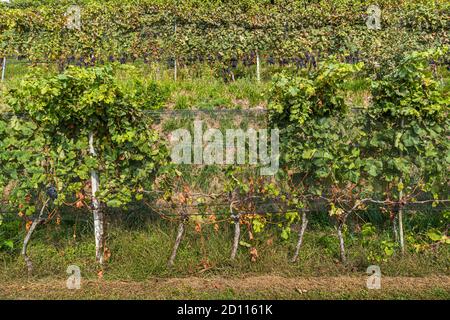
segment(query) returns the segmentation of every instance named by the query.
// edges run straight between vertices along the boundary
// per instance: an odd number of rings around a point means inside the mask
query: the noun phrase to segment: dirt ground
[[[64,280],[56,280],[46,279],[17,282],[9,282],[0,284],[0,298],[5,299],[446,299],[450,299],[450,276],[410,277],[381,277],[381,289],[367,289],[366,285],[367,277],[351,277],[347,276],[333,277],[288,278],[269,275],[267,276],[251,276],[239,278],[222,278],[218,277],[204,278],[191,277],[185,278],[155,279],[139,282],[129,282],[105,280],[82,280],[81,289],[77,290],[68,290]]]

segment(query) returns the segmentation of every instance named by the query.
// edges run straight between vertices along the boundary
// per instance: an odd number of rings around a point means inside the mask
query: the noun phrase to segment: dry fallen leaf
[[[27,221],[26,224],[26,231],[28,232],[32,224],[32,221]]]
[[[296,291],[301,294],[306,293],[307,293],[307,290],[305,289],[296,288]]]
[[[251,261],[253,262],[257,262],[256,261],[258,257],[258,253],[256,248],[254,247],[253,246],[250,250]]]
[[[105,247],[104,252],[104,260],[105,262],[109,260],[111,256],[111,252],[109,248]]]

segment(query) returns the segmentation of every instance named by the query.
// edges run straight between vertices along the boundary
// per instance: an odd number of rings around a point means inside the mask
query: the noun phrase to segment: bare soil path
[[[7,299],[445,299],[450,300],[450,276],[406,277],[382,277],[380,290],[369,290],[366,286],[367,276],[313,277],[292,278],[270,275],[266,276],[252,276],[237,278],[225,278],[219,277],[201,278],[197,277],[158,279],[151,279],[140,282],[115,281],[102,279],[98,280],[83,280],[79,290],[67,290],[65,280],[57,280],[47,279],[0,283],[0,299]]]

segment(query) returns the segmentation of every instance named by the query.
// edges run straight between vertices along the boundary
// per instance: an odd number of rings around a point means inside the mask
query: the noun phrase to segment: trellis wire
[[[298,212],[321,213],[327,212],[326,207],[304,208],[300,208],[293,206],[285,206],[278,210],[264,210],[264,212],[258,212],[258,209],[261,210],[263,206],[269,206],[273,209],[273,205],[277,205],[282,206],[282,203],[273,201],[268,201],[260,204],[252,210],[240,210],[242,215],[271,215],[269,214],[280,215],[294,211]],[[155,209],[172,209],[169,211],[175,211],[180,206],[190,208],[205,209],[201,207],[204,206],[210,208],[222,208],[229,209],[230,203],[226,202],[221,203],[201,204],[190,204],[181,205],[174,207],[170,205],[159,205],[149,206],[150,212],[145,214],[151,214],[155,213]],[[407,204],[406,204],[403,210],[412,212],[414,211],[433,212],[443,212],[450,209],[448,206],[440,207],[420,207],[422,206],[410,207],[416,203],[412,202]],[[388,206],[386,205],[378,205],[372,204],[373,208],[364,208],[352,210],[356,212],[366,212],[372,209],[377,209]],[[208,212],[198,212],[194,213],[185,213],[189,216],[213,216],[219,214]],[[17,211],[10,210],[6,211],[0,211],[0,214],[12,214],[17,215]],[[170,213],[163,215],[179,217],[180,213]]]

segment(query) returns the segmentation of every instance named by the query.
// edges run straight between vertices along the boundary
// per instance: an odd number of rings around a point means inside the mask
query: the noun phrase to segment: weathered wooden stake
[[[27,252],[27,247],[32,235],[32,234],[37,226],[42,220],[42,216],[47,205],[50,200],[51,199],[47,199],[43,205],[39,214],[37,218],[35,218],[30,227],[24,240],[24,241],[21,253],[23,255],[26,265],[27,265],[28,273],[31,274],[33,270],[33,265],[31,259],[28,257]]]
[[[403,219],[403,203],[402,205],[403,197],[403,187],[399,192],[399,203],[398,218],[399,234],[400,242],[401,252],[403,255],[405,250],[404,245],[404,240]],[[401,123],[401,127],[403,131],[404,123],[404,119],[402,117]],[[402,159],[403,155],[403,153],[401,150],[400,152],[400,156]],[[400,178],[400,184],[402,184],[403,180],[404,179]]]
[[[261,81],[260,68],[260,58],[259,53],[260,52],[256,51],[256,76],[257,82],[260,82]]]
[[[303,211],[302,218],[302,223],[301,228],[299,232],[299,236],[298,241],[296,247],[295,253],[291,261],[292,262],[296,262],[298,258],[300,248],[302,244],[304,234],[306,230],[308,222],[307,216],[305,211]]]
[[[97,173],[93,168],[91,171],[92,208],[94,223],[94,230],[96,250],[96,260],[99,264],[103,264],[104,260],[104,216],[102,211],[100,207],[100,203],[96,197],[96,195],[99,190],[99,178]],[[93,132],[90,132],[89,137],[89,145],[90,153],[93,157],[97,156],[94,146],[94,136]]]
[[[345,247],[343,233],[344,222],[338,222],[338,231],[337,229],[339,241],[340,255],[341,261],[342,263],[346,263]]]
[[[1,81],[3,82],[5,80],[6,64],[6,57],[4,57],[2,63],[2,68]]]
[[[175,243],[173,249],[172,254],[169,260],[168,265],[173,267],[177,252],[177,251],[181,241],[184,231],[185,226],[185,222],[183,221],[179,223],[178,230],[178,231]]]
[[[182,220],[179,225],[176,239],[171,256],[168,263],[169,266],[173,266],[176,257],[177,251],[181,242],[183,234],[184,234],[185,226],[188,217],[185,208],[183,208],[182,214],[181,219],[182,217]]]
[[[231,217],[234,221],[235,231],[234,236],[232,249],[231,256],[231,260],[234,260],[236,256],[240,238],[240,215],[239,213],[233,214],[233,208],[234,200],[230,205],[230,209]]]

